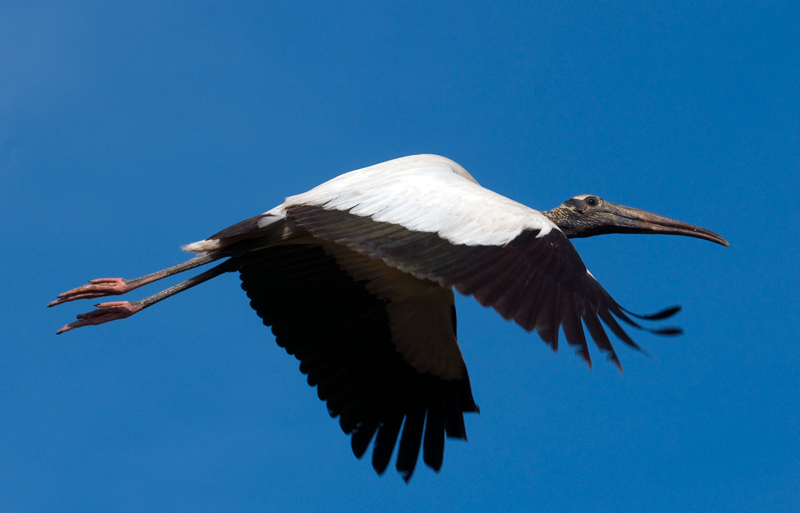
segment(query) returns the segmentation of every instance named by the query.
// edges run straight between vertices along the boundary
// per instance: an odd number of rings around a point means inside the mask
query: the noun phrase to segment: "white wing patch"
[[[421,155],[398,159],[341,175],[305,193],[287,198],[284,206],[304,204],[322,206],[329,209],[343,210],[378,221],[401,225],[411,230],[435,233],[455,244],[478,245],[505,245],[526,229],[539,230],[542,237],[556,226],[539,212],[482,187],[457,164],[444,157]]]
[[[397,159],[343,174],[304,193],[287,198],[284,203],[264,213],[252,235],[259,236],[271,225],[283,227],[282,239],[286,240],[299,235],[291,223],[282,224],[288,206],[305,204],[346,211],[378,221],[400,225],[410,230],[437,234],[453,244],[476,245],[506,245],[526,229],[539,230],[539,238],[558,228],[540,212],[480,186],[468,172],[451,160],[437,155],[417,155]],[[230,241],[209,239],[182,246],[185,251],[199,252],[215,250],[249,236],[243,233]]]

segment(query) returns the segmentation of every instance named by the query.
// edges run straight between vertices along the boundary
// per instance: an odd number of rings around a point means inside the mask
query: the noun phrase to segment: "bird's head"
[[[569,238],[579,238],[612,233],[663,234],[688,236],[708,240],[726,246],[730,246],[726,240],[714,232],[692,225],[633,208],[608,202],[594,195],[580,195],[569,200],[554,209],[543,214],[556,224]]]

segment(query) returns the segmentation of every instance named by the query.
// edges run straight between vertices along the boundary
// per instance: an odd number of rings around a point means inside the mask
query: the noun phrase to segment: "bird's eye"
[[[598,204],[598,200],[596,197],[590,196],[585,199],[585,203],[589,206],[597,206]]]

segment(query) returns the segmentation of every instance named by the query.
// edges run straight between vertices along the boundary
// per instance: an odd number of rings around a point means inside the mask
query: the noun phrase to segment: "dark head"
[[[582,195],[572,198],[553,210],[543,213],[561,229],[568,238],[578,238],[611,233],[665,234],[689,236],[708,240],[729,247],[728,242],[720,236],[708,230],[637,209],[611,203],[592,195]]]

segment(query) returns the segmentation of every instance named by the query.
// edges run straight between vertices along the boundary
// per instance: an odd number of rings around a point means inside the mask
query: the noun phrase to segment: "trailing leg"
[[[111,278],[103,278],[90,280],[91,285],[84,285],[58,295],[58,299],[49,303],[48,307],[80,299],[90,299],[114,295],[120,295],[142,286],[159,280],[214,261],[229,255],[216,252],[201,255],[183,263],[135,279]]]
[[[97,325],[128,317],[160,301],[227,272],[236,271],[238,267],[238,259],[232,258],[215,267],[187,280],[141,300],[133,302],[124,301],[101,303],[95,305],[98,309],[87,313],[78,315],[78,320],[66,325],[56,332],[60,334],[82,326]],[[169,274],[150,280],[151,282],[170,275]],[[182,265],[190,264],[198,259],[193,259]],[[176,266],[160,272],[172,270],[180,266]],[[137,284],[133,288],[140,286],[142,284]],[[170,273],[176,274],[180,270]],[[185,270],[192,267],[187,267],[181,270]],[[201,264],[195,264],[194,267]]]

